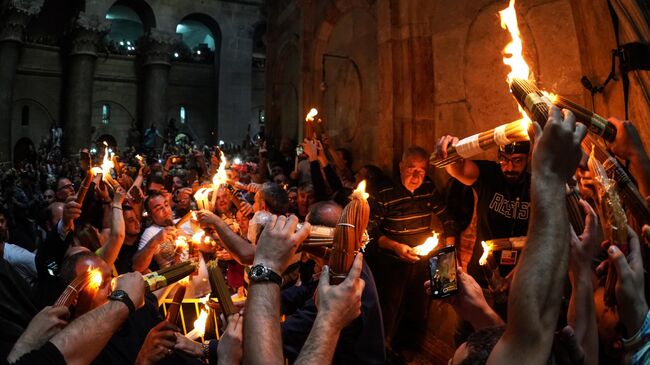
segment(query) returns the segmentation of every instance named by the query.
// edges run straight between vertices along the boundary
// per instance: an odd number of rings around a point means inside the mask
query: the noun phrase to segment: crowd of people
[[[242,145],[197,146],[188,137],[166,132],[164,152],[156,147],[155,138],[164,136],[152,126],[144,135],[144,143],[123,148],[113,147],[115,168],[88,175],[87,155],[97,167],[106,153],[101,145],[81,151],[80,157],[63,156],[53,136],[26,161],[3,169],[0,217],[0,292],[1,359],[10,364],[163,364],[167,363],[272,364],[398,364],[408,361],[408,354],[421,348],[428,328],[432,300],[457,312],[456,349],[450,364],[579,364],[650,364],[650,320],[645,283],[650,231],[641,218],[629,215],[626,242],[616,242],[602,232],[608,218],[600,205],[594,176],[587,168],[582,143],[588,128],[577,122],[571,112],[553,107],[543,128],[535,124],[533,142],[517,142],[500,147],[497,161],[462,160],[445,167],[453,182],[438,188],[429,176],[429,152],[415,145],[403,151],[398,173],[392,179],[376,165],[354,166],[352,156],[323,133],[297,144],[286,138],[274,149],[262,138],[247,139]],[[232,296],[245,299],[240,311],[218,321],[218,339],[206,334],[204,343],[186,337],[179,322],[166,321],[162,303],[171,299],[181,285],[191,285],[194,298],[211,293],[200,280],[173,284],[152,292],[145,290],[144,274],[170,267],[189,258],[179,250],[178,237],[190,237],[200,229],[210,240],[196,246],[193,261],[217,260]],[[308,250],[300,246],[315,226],[336,228],[355,188],[365,179],[371,213],[367,230],[369,241],[339,285],[331,284],[327,248]],[[454,276],[434,281],[456,282],[457,291],[443,299],[432,299],[430,264],[441,248],[458,247],[460,232],[467,227],[473,208],[476,216],[476,241],[466,267],[447,263],[444,272],[454,271]],[[642,195],[650,197],[650,161],[632,123],[611,119],[619,133],[608,149],[628,165]],[[576,232],[570,222],[566,197],[567,182],[577,176],[584,231]],[[525,247],[494,251],[492,268],[480,263],[486,240],[525,237]],[[90,270],[100,273],[100,283],[75,292],[75,300],[65,302],[76,282]],[[414,249],[426,240],[434,229],[442,233],[439,246],[425,255]],[[443,159],[459,138],[444,135],[435,144],[435,154]],[[227,182],[217,187],[210,184],[226,163]],[[215,188],[205,201],[195,195],[206,185]],[[207,279],[200,265],[194,277]],[[212,306],[218,314],[224,307]]]

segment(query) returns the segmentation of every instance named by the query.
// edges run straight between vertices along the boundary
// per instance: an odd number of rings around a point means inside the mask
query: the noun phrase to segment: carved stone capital
[[[176,33],[164,31],[155,28],[151,28],[148,33],[139,39],[138,44],[138,51],[142,58],[142,62],[143,66],[158,64],[170,66],[170,62],[171,56],[174,51],[181,42],[181,35]]]
[[[87,14],[81,11],[75,21],[74,26],[70,34],[70,55],[87,55],[96,56],[97,50],[102,41],[103,37],[110,31],[111,22],[99,16]]]
[[[43,5],[44,0],[10,0],[2,12],[0,19],[0,41],[9,41],[22,42],[25,28],[32,17],[39,13]]]

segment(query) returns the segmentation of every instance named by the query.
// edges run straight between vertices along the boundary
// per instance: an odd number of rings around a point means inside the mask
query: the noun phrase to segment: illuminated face
[[[140,234],[140,222],[137,218],[136,213],[132,210],[124,210],[123,215],[125,223],[125,229],[126,235],[131,236],[136,236]]]
[[[173,183],[174,189],[179,189],[183,187],[183,181],[180,177],[176,176],[174,176],[173,179]]]
[[[289,209],[290,211],[294,211],[297,209],[297,205],[298,193],[296,190],[292,190],[288,192]]]
[[[499,162],[502,171],[507,181],[511,183],[515,183],[520,181],[524,175],[527,169],[528,158],[528,154],[514,153],[516,154],[499,154],[498,162]]]
[[[190,194],[183,192],[184,193],[179,193],[177,196],[177,208],[178,208],[182,210],[189,210],[191,207],[191,203],[192,199]]]
[[[225,214],[228,212],[231,202],[229,198],[229,195],[225,188],[220,187],[218,190],[217,194],[216,203],[216,207],[215,207],[218,214]]]
[[[56,196],[57,200],[60,201],[64,202],[68,197],[74,195],[75,193],[74,187],[72,183],[69,179],[65,178],[63,178],[58,181]]]
[[[54,202],[55,200],[55,192],[51,189],[47,189],[44,193],[44,199],[47,205],[48,205]]]
[[[89,270],[89,268],[96,269],[101,272],[102,280],[101,285],[97,288],[90,286],[87,287],[82,291],[80,293],[77,301],[75,315],[79,316],[105,303],[109,294],[111,293],[111,281],[112,277],[110,268],[102,259],[96,256],[78,260],[75,269],[76,276],[80,275]]]
[[[236,214],[236,220],[241,230],[242,234],[243,237],[247,237],[248,230],[249,224],[249,220],[242,212],[238,210]]]
[[[168,201],[164,196],[160,195],[149,200],[149,207],[150,215],[154,223],[159,226],[164,227],[173,225],[172,215],[172,211]]]
[[[299,215],[303,217],[308,213],[310,207],[315,201],[315,196],[313,191],[302,191],[298,190],[297,203]]]
[[[399,163],[401,181],[404,187],[411,192],[414,191],[422,185],[426,176],[427,161],[412,156],[408,156]]]

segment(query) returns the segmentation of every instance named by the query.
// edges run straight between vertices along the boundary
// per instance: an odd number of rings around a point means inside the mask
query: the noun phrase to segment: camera
[[[429,264],[431,285],[431,294],[432,298],[437,299],[448,297],[457,293],[458,289],[457,274],[456,269],[457,265],[455,247],[453,246],[449,246],[441,249],[428,260]]]

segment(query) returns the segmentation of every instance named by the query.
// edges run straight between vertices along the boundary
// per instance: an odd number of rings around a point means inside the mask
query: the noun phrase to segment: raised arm
[[[98,255],[110,266],[112,266],[117,258],[125,238],[125,226],[122,208],[122,204],[126,195],[126,191],[119,186],[115,192],[113,202],[111,205],[111,215],[110,232],[107,240],[103,246],[98,251]]]
[[[455,163],[447,165],[445,168],[448,174],[455,178],[465,185],[472,186],[479,176],[479,169],[476,163],[470,160],[463,159]],[[445,135],[436,143],[435,153],[437,158],[447,158],[447,151],[449,146],[455,146],[459,141],[457,137]]]
[[[335,286],[329,285],[329,267],[324,267],[319,278],[317,301],[318,313],[308,337],[295,363],[297,365],[322,364],[331,364],[341,330],[361,314],[361,297],[365,283],[360,277],[363,263],[362,253],[358,253],[352,267],[346,278],[340,285]]]
[[[231,230],[229,226],[221,219],[213,213],[204,209],[196,214],[202,229],[203,229],[207,232],[215,232],[219,237],[233,257],[237,262],[243,265],[252,265],[256,250],[255,246]]]
[[[266,282],[252,282],[249,287],[249,294],[247,299],[244,320],[244,364],[284,364],[280,325],[280,286],[272,281]],[[282,216],[278,217],[274,216],[261,234],[254,262],[257,265],[263,265],[279,275],[285,270],[298,247],[309,234],[310,226],[307,222],[301,229],[296,232],[298,219],[293,215],[288,218]]]
[[[568,217],[564,193],[566,180],[574,173],[580,159],[580,144],[587,131],[585,126],[581,124],[576,125],[575,118],[571,112],[552,107],[543,134],[539,125],[535,124],[537,141],[533,154],[531,190],[531,214],[528,233],[528,240],[513,280],[508,303],[508,321],[505,332],[490,355],[487,364],[546,364],[550,356],[556,322],[559,314],[564,282],[567,273],[570,235]]]

